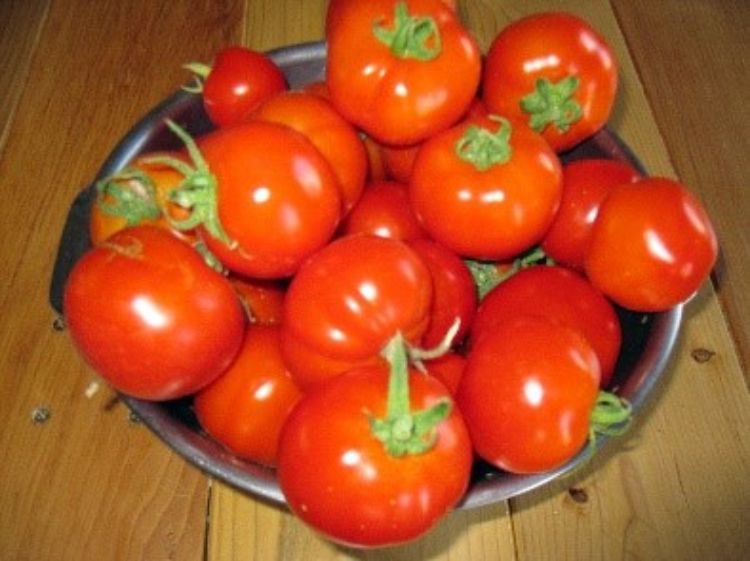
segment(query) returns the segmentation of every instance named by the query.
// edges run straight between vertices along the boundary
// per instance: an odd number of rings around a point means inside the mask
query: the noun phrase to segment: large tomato
[[[335,23],[327,29],[328,54],[327,81],[332,102],[346,118],[382,143],[397,145],[414,144],[453,124],[464,114],[476,94],[481,72],[480,51],[473,37],[461,23],[456,13],[439,0],[367,0],[335,3]]]
[[[269,56],[245,47],[233,45],[218,51],[212,67],[194,63],[185,66],[205,81],[196,89],[202,93],[204,107],[212,123],[218,127],[228,126],[248,120],[255,109],[265,100],[287,89],[286,80],[281,70]]]
[[[198,421],[205,431],[239,457],[271,466],[276,464],[279,434],[288,414],[301,396],[283,362],[280,351],[278,327],[250,325],[238,355],[229,368],[216,380],[196,394],[193,404]]]
[[[387,366],[377,366],[348,372],[331,380],[304,396],[291,413],[282,431],[279,448],[278,475],[281,488],[290,507],[301,519],[332,540],[355,547],[378,547],[397,544],[416,539],[431,529],[456,505],[467,489],[473,457],[471,445],[466,427],[445,386],[435,379],[417,372],[408,373],[402,358],[401,371],[389,374]]]
[[[433,291],[430,272],[416,253],[402,242],[370,235],[352,235],[339,238],[308,259],[291,281],[286,297],[282,327],[282,351],[292,374],[300,386],[306,389],[355,366],[382,362],[379,354],[385,345],[398,331],[410,342],[418,345],[428,324]]]
[[[191,217],[182,223],[189,228],[198,225],[208,249],[230,270],[245,276],[263,278],[278,278],[292,276],[304,259],[328,243],[337,228],[341,213],[341,198],[339,184],[329,163],[305,136],[289,127],[275,123],[254,121],[215,130],[197,139],[197,149],[186,135],[173,125],[175,132],[183,137],[190,150],[196,169],[188,172],[182,188],[172,198],[192,211]]]
[[[591,234],[591,238],[584,260],[585,271],[592,283],[611,299],[626,309],[645,312],[664,311],[684,301],[694,294],[707,278],[717,258],[718,242],[711,221],[702,205],[682,183],[666,178],[650,177],[632,184],[626,184],[615,187],[602,204]]]
[[[601,386],[606,387],[609,383],[619,357],[622,340],[622,331],[615,308],[587,279],[579,274],[560,266],[537,265],[522,269],[490,291],[481,302],[472,327],[471,339],[474,344],[484,336],[515,317],[527,315],[543,316],[547,319],[567,326],[580,332],[596,352],[601,372]]]
[[[501,30],[491,45],[487,54],[482,85],[484,102],[490,111],[521,120],[534,130],[541,133],[558,152],[570,148],[592,135],[604,126],[609,118],[617,92],[618,68],[614,54],[605,40],[586,22],[573,14],[555,12],[535,14],[513,22]]]
[[[641,174],[630,164],[616,160],[602,159],[584,159],[567,163],[563,168],[563,192],[560,206],[553,222],[542,240],[541,247],[548,256],[557,262],[578,270],[583,270],[583,260],[593,226],[601,204],[611,189],[620,184],[631,183],[641,178]]]
[[[512,473],[535,473],[554,469],[573,457],[585,445],[590,432],[589,427],[599,388],[599,366],[596,354],[579,332],[539,316],[521,316],[501,324],[481,338],[469,352],[456,399],[467,423],[476,452],[490,464]]]
[[[338,113],[327,100],[319,95],[298,91],[291,91],[276,95],[265,101],[253,115],[257,119],[284,124],[305,135],[330,163],[340,183],[344,213],[348,212],[358,200],[364,187],[368,169],[368,161],[365,147],[355,128]]]
[[[508,121],[480,117],[456,126],[429,139],[422,146],[415,161],[410,184],[410,196],[415,211],[430,236],[462,256],[483,260],[502,260],[513,257],[539,242],[554,218],[561,196],[561,165],[558,157],[540,135],[524,128],[515,126]]]
[[[245,322],[243,311],[235,292],[225,278],[207,266],[194,249],[165,230],[151,226],[138,226],[120,231],[88,252],[75,264],[65,285],[64,300],[64,317],[75,345],[90,365],[117,390],[142,399],[165,400],[181,397],[195,392],[214,380],[230,365],[241,345]]]

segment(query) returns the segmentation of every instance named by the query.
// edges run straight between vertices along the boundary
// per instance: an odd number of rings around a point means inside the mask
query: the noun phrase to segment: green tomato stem
[[[406,2],[397,2],[394,8],[394,19],[392,28],[385,28],[379,20],[373,23],[372,31],[375,37],[389,48],[394,56],[402,59],[411,58],[423,61],[430,61],[440,55],[442,47],[439,29],[434,19],[428,16],[411,16],[408,11],[408,6]]]
[[[627,431],[632,420],[632,407],[627,400],[613,393],[601,389],[598,395],[590,420],[590,446],[595,446],[596,440],[599,435],[612,436],[617,436],[622,434]]]
[[[464,134],[455,145],[455,153],[459,159],[472,165],[479,171],[488,171],[492,166],[506,164],[512,158],[512,149],[510,145],[510,138],[512,130],[511,124],[507,119],[492,115],[491,119],[499,123],[498,129],[494,132],[477,125],[470,125]]]
[[[441,400],[433,406],[415,412],[411,411],[409,383],[408,352],[403,336],[399,333],[389,341],[382,353],[390,365],[389,380],[385,418],[370,417],[370,425],[373,435],[381,441],[389,454],[395,457],[421,454],[429,451],[435,444],[437,436],[436,427],[449,416],[453,403],[448,399]]]
[[[581,119],[583,112],[581,106],[574,98],[580,84],[580,80],[576,76],[570,75],[555,83],[545,78],[538,79],[534,90],[521,99],[520,104],[522,110],[529,114],[529,125],[534,131],[541,133],[548,125],[554,125],[561,134],[567,132],[574,123]]]
[[[133,167],[128,167],[97,183],[96,188],[98,196],[95,203],[103,213],[113,216],[124,218],[128,226],[134,226],[145,220],[154,220],[160,217],[162,213],[156,199],[156,189],[151,178],[140,169]]]
[[[194,94],[202,94],[203,90],[203,85],[205,80],[211,72],[212,67],[206,64],[198,62],[192,62],[183,65],[183,68],[191,72],[193,75],[194,80],[192,85],[187,85],[182,87],[183,90]]]

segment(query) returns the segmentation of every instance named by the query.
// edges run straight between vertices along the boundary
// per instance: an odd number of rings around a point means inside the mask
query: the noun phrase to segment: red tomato
[[[567,163],[563,168],[563,192],[560,207],[552,224],[541,243],[542,248],[548,256],[557,262],[582,271],[585,251],[589,240],[592,228],[602,202],[613,187],[625,183],[632,183],[641,178],[641,174],[629,164],[621,161],[602,159],[585,159]]]
[[[568,269],[558,266],[537,265],[522,269],[490,291],[481,302],[472,327],[471,340],[473,344],[505,323],[518,316],[537,315],[576,330],[582,335],[596,352],[601,372],[601,384],[603,388],[609,384],[619,356],[622,342],[622,330],[617,314],[612,304],[584,277]]]
[[[355,547],[379,547],[411,541],[425,534],[455,506],[467,489],[473,459],[471,445],[465,425],[457,409],[452,406],[447,417],[419,437],[420,450],[397,455],[386,446],[380,434],[373,429],[374,421],[390,421],[389,370],[384,366],[348,372],[328,382],[302,398],[290,415],[282,432],[279,450],[278,474],[280,486],[292,511],[318,531],[334,541]],[[410,412],[423,411],[441,404],[443,408],[450,404],[450,396],[442,383],[428,376],[413,372],[408,378],[409,393],[405,402]]]
[[[373,182],[385,180],[387,179],[387,173],[385,169],[382,152],[382,147],[374,140],[370,136],[362,136],[368,158],[368,181]]]
[[[292,380],[282,360],[279,345],[279,328],[270,326],[249,326],[242,347],[232,365],[216,380],[196,394],[193,405],[199,423],[206,432],[240,458],[272,466],[276,464],[279,436],[283,424],[292,408],[301,397],[301,393]]]
[[[614,54],[605,40],[584,20],[570,13],[539,13],[517,20],[501,30],[492,43],[487,54],[483,80],[483,100],[490,111],[527,123],[533,130],[540,132],[556,151],[562,151],[572,147],[592,135],[604,126],[609,118],[617,92],[618,68]]]
[[[514,473],[535,473],[554,469],[572,458],[584,445],[588,438],[591,413],[595,405],[599,386],[599,369],[596,353],[578,332],[539,316],[514,317],[483,336],[469,352],[456,399],[467,423],[476,452],[486,461],[499,468]]]
[[[584,261],[585,271],[592,283],[606,295],[624,308],[641,312],[664,311],[684,301],[694,294],[707,278],[717,258],[718,244],[711,221],[701,203],[679,182],[664,178],[650,177],[633,184],[626,184],[614,187],[603,203],[591,233],[591,238]]]
[[[193,393],[210,383],[230,365],[240,347],[244,331],[244,315],[238,298],[227,280],[206,265],[194,249],[165,230],[151,226],[138,226],[117,232],[101,245],[87,252],[74,266],[66,283],[64,297],[64,313],[69,331],[77,348],[93,369],[119,391],[142,399],[169,400]]]
[[[279,67],[265,54],[240,46],[230,46],[219,51],[211,68],[204,68],[200,65],[187,65],[205,78],[202,88],[204,107],[212,123],[218,127],[223,127],[246,121],[254,110],[265,100],[287,89],[285,77]]]
[[[377,181],[368,184],[358,203],[344,219],[341,226],[341,232],[345,234],[364,233],[404,241],[413,240],[426,237],[426,233],[421,226],[410,204],[407,185],[393,181]]]
[[[283,314],[283,304],[286,291],[285,283],[279,281],[243,278],[232,274],[229,278],[246,310],[249,322],[255,325],[280,325]]]
[[[275,95],[261,105],[254,115],[257,119],[287,125],[305,135],[329,162],[340,183],[344,214],[350,210],[361,196],[364,187],[368,169],[367,154],[364,145],[355,128],[334,109],[328,101],[312,93],[294,91]]]
[[[428,323],[432,296],[432,280],[428,269],[415,252],[402,242],[370,235],[353,235],[339,238],[308,259],[291,281],[285,301],[283,325],[282,352],[298,386],[306,389],[355,366],[380,362],[379,352],[398,331],[412,343],[419,343]]]
[[[428,327],[422,338],[421,346],[428,349],[434,347],[440,343],[456,320],[460,320],[460,326],[453,338],[453,346],[462,343],[474,320],[478,297],[475,283],[468,267],[458,255],[438,243],[428,239],[419,239],[409,242],[409,246],[420,256],[431,273],[433,284],[433,299]]]
[[[539,242],[551,223],[558,208],[561,195],[561,165],[558,157],[539,135],[522,127],[511,128],[509,121],[487,120],[462,123],[431,138],[424,143],[415,162],[410,185],[410,196],[415,211],[430,236],[462,256],[483,260],[502,260],[513,257]]]
[[[191,209],[192,215],[186,225],[200,224],[200,231],[208,248],[229,270],[244,276],[262,278],[280,278],[292,275],[304,259],[328,243],[338,226],[342,207],[339,185],[329,163],[305,136],[284,125],[255,121],[215,130],[198,139],[199,152],[193,145],[192,154],[197,170],[185,180],[185,187],[176,196],[177,203]],[[192,142],[188,137],[184,139],[190,148]]]
[[[443,383],[452,396],[456,396],[466,363],[466,359],[463,355],[450,351],[438,357],[424,362],[424,366],[428,375],[434,377]]]
[[[408,184],[416,157],[419,150],[420,144],[405,146],[389,146],[385,145],[381,147],[383,162],[384,167],[388,176],[399,182]]]
[[[390,0],[336,2],[336,23],[327,28],[328,54],[327,81],[331,98],[337,109],[350,121],[380,142],[395,145],[414,144],[455,123],[465,112],[476,94],[481,74],[480,51],[473,37],[461,23],[456,13],[439,0],[412,0],[397,2]]]
[[[170,201],[170,194],[182,181],[183,175],[171,166],[152,160],[165,157],[183,159],[183,155],[164,152],[154,152],[139,156],[127,167],[97,184],[97,195],[92,204],[89,214],[89,232],[92,245],[99,245],[114,233],[128,227],[144,224],[150,224],[167,229],[187,241],[194,241],[195,237],[194,232],[183,232],[172,228],[168,218],[183,219],[187,216],[186,211]]]

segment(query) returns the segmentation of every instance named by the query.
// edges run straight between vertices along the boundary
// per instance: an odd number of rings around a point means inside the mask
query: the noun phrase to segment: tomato
[[[279,345],[279,328],[271,326],[251,326],[247,330],[242,347],[232,365],[217,379],[195,395],[193,406],[200,425],[206,432],[240,458],[275,467],[277,456],[279,435],[283,424],[291,410],[302,394],[293,382],[282,360]]]
[[[477,43],[453,10],[438,0],[369,0],[337,3],[336,23],[327,27],[327,83],[333,104],[346,118],[381,143],[397,145],[414,144],[455,123],[465,113],[476,93],[481,75],[481,58]]]
[[[181,182],[184,176],[170,166],[150,160],[163,157],[182,158],[178,153],[155,152],[141,155],[125,168],[96,184],[97,193],[89,211],[89,232],[92,245],[99,245],[114,233],[127,227],[143,224],[151,224],[171,230],[174,234],[188,241],[194,241],[195,233],[176,230],[171,227],[169,218],[182,219],[186,217],[186,212],[170,201],[170,194]]]
[[[331,32],[331,29],[336,26],[342,17],[341,11],[343,4],[360,2],[363,0],[329,0],[326,15],[326,35]],[[457,5],[456,0],[441,0],[445,5],[455,12],[457,11]]]
[[[340,183],[344,213],[348,212],[358,200],[364,188],[368,167],[366,150],[355,128],[344,119],[331,105],[328,101],[315,94],[296,91],[276,95],[265,101],[253,115],[257,119],[287,125],[305,135],[329,162]]]
[[[484,460],[501,469],[515,473],[535,473],[554,469],[572,458],[585,444],[589,435],[589,427],[599,388],[599,368],[596,355],[584,338],[572,329],[539,316],[520,316],[503,323],[480,339],[469,352],[456,399],[468,425],[475,450]]]
[[[283,282],[272,280],[252,279],[230,274],[229,279],[245,308],[250,322],[255,325],[280,325],[283,314],[283,304],[287,286]]]
[[[293,410],[283,428],[279,448],[278,476],[281,489],[292,511],[316,530],[336,542],[355,547],[379,547],[407,542],[424,535],[455,506],[467,489],[473,457],[469,436],[462,418],[442,383],[428,376],[404,370],[395,383],[386,366],[349,371],[331,380],[304,396]],[[427,413],[423,423],[409,424],[419,413]],[[409,431],[397,431],[398,424],[411,426]],[[403,391],[388,391],[394,386]]]
[[[281,70],[269,56],[242,46],[229,46],[217,52],[212,68],[199,64],[189,64],[185,67],[193,71],[204,80],[199,89],[202,93],[204,107],[212,123],[219,128],[246,121],[257,107],[265,100],[287,89],[286,80]]]
[[[427,375],[434,377],[443,383],[452,396],[456,396],[466,363],[466,358],[462,355],[453,351],[449,351],[438,357],[423,362]]]
[[[381,181],[387,179],[387,174],[383,160],[382,147],[370,136],[364,135],[362,138],[368,157],[368,181],[371,182]]]
[[[618,66],[613,51],[607,43],[587,22],[572,14],[560,12],[534,14],[513,22],[500,31],[489,48],[484,69],[482,98],[490,111],[527,123],[529,127],[538,132],[559,152],[571,148],[601,129],[609,119],[617,92]]]
[[[75,264],[66,283],[64,293],[64,317],[74,343],[91,367],[120,392],[147,400],[168,400],[194,393],[215,379],[231,364],[241,345],[245,322],[241,305],[229,282],[221,275],[208,267],[194,249],[165,230],[151,226],[136,226],[116,233],[101,245],[88,251]]]
[[[585,271],[592,283],[611,299],[626,309],[642,312],[665,311],[691,297],[707,278],[717,258],[718,245],[714,228],[703,206],[682,183],[666,178],[649,177],[635,183],[615,186],[602,204],[591,233],[591,238],[584,260]]]
[[[477,305],[477,291],[472,275],[464,261],[456,254],[433,240],[423,239],[412,240],[409,245],[421,258],[431,273],[433,284],[433,298],[429,324],[422,338],[421,346],[428,349],[437,346],[444,338],[456,320],[460,321],[459,327],[453,338],[452,345],[456,346],[462,342],[474,321]]]
[[[394,181],[377,181],[368,184],[359,202],[342,222],[341,231],[344,234],[365,233],[405,241],[427,237],[410,204],[407,185]]]
[[[190,227],[197,225],[207,247],[227,269],[240,275],[269,279],[292,276],[303,260],[328,242],[338,226],[342,208],[339,184],[329,163],[304,135],[280,124],[255,121],[215,130],[197,139],[198,148],[175,124],[172,129],[183,138],[191,152],[195,167],[189,174],[174,200],[192,211],[192,216],[183,223]]]
[[[563,192],[560,207],[553,222],[541,243],[542,248],[548,256],[558,262],[582,272],[584,256],[594,222],[601,204],[611,189],[617,185],[625,183],[631,183],[641,178],[641,174],[628,163],[605,159],[584,159],[567,163],[563,168]]]
[[[308,259],[291,281],[285,301],[282,325],[282,352],[296,383],[306,389],[355,366],[382,362],[379,352],[396,332],[401,332],[411,344],[418,344],[428,324],[432,297],[432,281],[429,271],[417,254],[404,243],[390,239],[366,235],[352,235],[337,239]]]
[[[601,386],[605,388],[609,384],[620,353],[622,342],[622,329],[614,306],[584,276],[560,266],[535,265],[520,270],[491,290],[481,302],[472,327],[471,338],[472,344],[515,317],[527,315],[538,315],[576,330],[582,335],[596,352],[601,372]]]
[[[430,236],[462,256],[482,260],[502,260],[511,258],[541,241],[558,208],[562,190],[560,160],[540,135],[521,127],[513,127],[507,119],[498,121],[487,119],[462,123],[429,139],[422,145],[415,162],[410,185],[410,196],[415,212]]]
[[[410,179],[413,166],[417,154],[419,150],[420,144],[415,145],[401,146],[387,146],[385,145],[381,147],[384,167],[388,176],[399,182],[408,183]]]

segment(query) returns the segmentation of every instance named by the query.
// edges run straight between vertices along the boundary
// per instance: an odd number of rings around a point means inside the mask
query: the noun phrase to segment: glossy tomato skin
[[[285,424],[280,440],[278,472],[280,486],[290,507],[300,518],[330,539],[343,544],[359,547],[379,547],[407,542],[423,535],[456,505],[467,489],[473,456],[466,427],[456,407],[438,426],[435,446],[425,453],[395,457],[388,454],[383,445],[370,431],[370,416],[381,418],[385,415],[389,372],[385,366],[347,372],[326,383],[300,400]],[[450,397],[442,383],[428,376],[413,372],[409,378],[412,409],[422,409]]]
[[[429,139],[422,145],[415,162],[410,185],[410,196],[415,212],[430,236],[463,257],[494,261],[512,258],[539,242],[550,225],[558,208],[562,191],[562,175],[560,159],[539,134],[514,125],[510,134],[511,157],[507,162],[495,164],[485,170],[477,169],[472,163],[461,160],[456,153],[456,145],[467,133],[470,127],[479,126],[488,131],[497,131],[498,122],[482,119],[460,124]]]
[[[254,121],[214,131],[198,138],[198,145],[217,182],[217,202],[219,219],[231,243],[223,241],[204,231],[204,239],[208,247],[228,269],[244,276],[271,279],[292,276],[304,259],[325,245],[333,235],[339,223],[342,205],[338,182],[329,163],[313,145],[300,133],[280,124]]]
[[[537,265],[522,269],[490,291],[481,302],[472,327],[471,344],[476,344],[484,336],[516,317],[529,315],[540,316],[578,331],[589,343],[597,355],[601,372],[600,383],[602,388],[607,387],[613,375],[622,345],[622,329],[615,309],[608,299],[581,274],[560,266]]]
[[[537,80],[545,78],[555,85],[568,76],[575,76],[580,82],[572,97],[581,109],[581,117],[564,130],[551,123],[540,132],[557,152],[571,148],[601,129],[609,119],[616,95],[618,82],[618,63],[609,45],[587,22],[572,14],[560,12],[550,12],[531,15],[512,22],[497,34],[487,53],[483,79],[483,100],[490,111],[529,122],[529,114],[521,108],[521,100],[535,89]]]
[[[563,166],[563,192],[560,206],[553,222],[541,243],[542,250],[556,262],[583,272],[584,257],[591,233],[599,208],[611,189],[617,185],[635,182],[643,176],[630,164],[616,160],[600,159],[584,159],[571,162]]]
[[[204,82],[202,91],[204,106],[211,122],[218,127],[224,127],[246,121],[259,104],[270,97],[287,89],[285,77],[278,66],[265,54],[240,46],[229,46],[218,52],[212,67]]]
[[[611,299],[626,309],[643,312],[654,312],[667,310],[691,297],[709,276],[718,254],[718,243],[711,221],[702,205],[682,183],[666,178],[650,177],[629,185],[619,185],[612,190],[602,205],[592,231],[584,263],[586,273],[592,283]]]
[[[340,230],[342,234],[369,234],[404,241],[416,240],[427,237],[427,233],[423,229],[412,208],[410,203],[407,185],[396,181],[384,180],[369,182],[364,191],[361,198],[349,214],[344,218]]]
[[[481,338],[469,352],[456,399],[467,423],[476,452],[485,460],[496,467],[513,473],[526,474],[548,471],[562,465],[581,450],[588,438],[590,418],[599,389],[599,370],[597,358],[592,348],[578,332],[540,317],[513,318]]]
[[[213,382],[194,396],[193,407],[200,425],[210,435],[240,458],[271,466],[276,464],[279,434],[287,416],[302,394],[293,381],[283,362],[280,351],[279,327],[250,325],[247,330],[241,349],[230,367]]]
[[[402,242],[377,236],[351,235],[337,239],[308,259],[291,281],[285,301],[283,322],[282,347],[289,368],[300,387],[308,388],[353,366],[381,361],[378,353],[399,330],[409,342],[418,343],[427,327],[432,299],[432,281],[429,271],[417,254]]]
[[[452,396],[456,395],[467,362],[465,356],[454,351],[449,351],[439,357],[424,361],[424,365],[427,375],[434,377],[443,383]]]
[[[229,366],[239,350],[245,326],[245,318],[237,297],[228,281],[206,265],[194,249],[165,230],[151,226],[139,226],[116,233],[103,244],[87,252],[74,266],[66,283],[64,295],[64,313],[69,331],[76,346],[91,367],[120,392],[143,399],[164,400],[182,397],[195,392],[211,382]]]
[[[422,337],[421,347],[429,349],[441,343],[456,320],[461,321],[458,330],[453,338],[452,346],[457,346],[464,340],[474,320],[478,302],[477,289],[470,271],[462,259],[453,251],[430,239],[424,238],[409,242],[409,246],[419,255],[431,273],[433,284],[433,299],[428,327]]]
[[[440,38],[441,49],[439,55],[429,60],[395,57],[389,47],[378,39],[373,31],[374,24],[386,30],[393,30],[396,3],[391,0],[374,0],[366,2],[337,2],[335,23],[327,28],[328,56],[327,82],[333,103],[344,116],[378,141],[385,144],[402,145],[414,144],[455,123],[465,112],[476,93],[481,73],[480,52],[475,40],[461,23],[455,11],[438,0],[411,0],[404,2],[409,14],[420,17],[431,17],[436,24]]]
[[[246,311],[250,323],[254,325],[272,326],[281,324],[283,313],[283,304],[286,291],[286,284],[282,281],[255,279],[230,275],[228,277],[240,299]]]
[[[305,135],[329,162],[340,183],[344,215],[350,210],[361,196],[367,175],[368,165],[366,149],[355,128],[339,114],[327,100],[316,94],[298,91],[288,91],[274,96],[263,103],[252,116],[257,119],[286,125]]]

